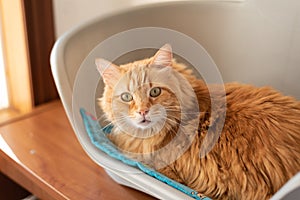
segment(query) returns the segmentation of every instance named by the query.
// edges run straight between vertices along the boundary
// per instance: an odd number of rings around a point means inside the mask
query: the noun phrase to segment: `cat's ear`
[[[114,87],[114,85],[118,82],[121,77],[121,73],[118,66],[104,59],[103,59],[100,58],[95,60],[95,65],[96,63],[97,68],[101,75],[103,79],[105,84],[109,85],[110,87]]]
[[[165,44],[164,46],[160,48],[154,56],[152,63],[152,64],[162,66],[171,66],[172,62],[173,55],[172,50],[172,48],[170,44]]]

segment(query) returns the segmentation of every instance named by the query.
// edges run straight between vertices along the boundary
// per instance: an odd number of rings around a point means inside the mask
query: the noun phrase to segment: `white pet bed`
[[[96,98],[95,94],[102,86],[99,82],[99,77],[94,64],[94,56],[100,56],[104,55],[109,59],[115,58],[114,55],[105,54],[105,48],[110,48],[118,52],[124,44],[120,43],[105,47],[105,41],[116,34],[136,28],[147,27],[158,27],[170,30],[175,30],[188,36],[203,46],[217,65],[224,82],[236,81],[254,84],[258,86],[270,85],[288,95],[292,95],[300,99],[299,81],[300,77],[300,61],[299,57],[300,47],[300,8],[297,0],[281,1],[266,0],[262,1],[257,0],[233,1],[214,1],[189,1],[157,4],[139,7],[113,14],[104,18],[97,19],[89,23],[81,25],[65,34],[56,43],[51,54],[51,65],[56,85],[68,117],[73,127],[77,137],[87,154],[98,164],[106,169],[113,179],[120,183],[142,191],[161,199],[192,199],[181,192],[151,177],[108,156],[94,146],[86,133],[80,116],[79,109],[84,108],[93,114],[97,116],[97,109],[95,105]],[[279,195],[283,195],[294,187],[299,186],[299,178],[289,186],[285,187]],[[152,47],[159,47],[163,39],[162,38]],[[122,41],[129,43],[135,41]],[[103,45],[100,50],[99,44]]]

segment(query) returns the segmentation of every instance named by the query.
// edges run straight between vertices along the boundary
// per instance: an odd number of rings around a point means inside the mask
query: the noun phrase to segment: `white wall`
[[[54,15],[55,23],[56,36],[58,37],[68,30],[77,25],[90,20],[94,18],[104,16],[112,12],[113,12],[131,7],[141,5],[158,2],[169,1],[173,0],[53,0]]]

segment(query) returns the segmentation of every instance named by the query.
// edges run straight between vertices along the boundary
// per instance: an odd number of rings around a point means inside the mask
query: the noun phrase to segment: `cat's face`
[[[111,108],[114,118],[114,122],[124,131],[129,132],[133,129],[140,129],[147,132],[155,133],[159,132],[162,128],[175,122],[180,114],[180,106],[176,96],[169,86],[170,69],[150,65],[145,65],[137,66],[128,70],[118,81],[118,82],[114,87],[112,94]]]
[[[102,76],[105,84],[105,88],[103,96],[100,100],[101,106],[109,120],[119,129],[124,132],[136,134],[148,136],[157,133],[164,128],[171,130],[179,122],[182,108],[182,103],[181,99],[185,98],[186,100],[189,95],[189,88],[185,86],[187,81],[181,80],[180,75],[173,70],[171,66],[172,62],[172,53],[170,45],[164,45],[152,58],[134,62],[125,65],[117,66],[103,59],[97,59],[96,62],[98,69]]]

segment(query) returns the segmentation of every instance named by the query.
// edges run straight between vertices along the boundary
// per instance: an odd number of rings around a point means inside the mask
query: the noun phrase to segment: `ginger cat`
[[[291,97],[284,96],[272,89],[265,87],[261,88],[235,83],[225,84],[225,94],[220,93],[217,86],[208,86],[201,80],[197,79],[185,65],[176,62],[173,58],[171,46],[167,44],[160,48],[153,57],[118,66],[103,59],[97,59],[96,64],[105,84],[104,94],[99,103],[107,118],[114,126],[110,138],[119,149],[130,157],[137,159],[169,177],[213,199],[268,199],[286,182],[300,170],[300,102]],[[200,156],[200,149],[206,136],[213,137],[220,130],[220,136],[211,150]],[[212,115],[211,97],[218,103],[218,98],[226,98],[226,104],[222,103],[215,106],[216,114]],[[225,124],[220,124],[218,117],[226,112]],[[208,135],[208,129],[215,131]]]

